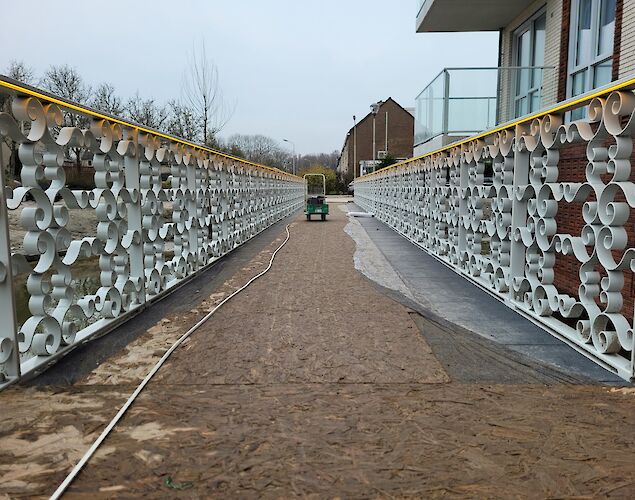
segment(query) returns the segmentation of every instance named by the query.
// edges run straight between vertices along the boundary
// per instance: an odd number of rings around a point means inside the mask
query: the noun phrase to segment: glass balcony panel
[[[415,123],[415,142],[419,143],[424,142],[443,133],[444,131],[444,114],[445,92],[445,74],[441,72],[416,99],[416,109],[417,119]]]
[[[522,116],[526,114],[527,114],[528,110],[527,101],[527,97],[521,97],[516,100],[516,107],[515,116]]]
[[[448,68],[436,77],[419,95],[416,100],[415,145],[419,145],[439,136],[468,136],[493,127],[499,124],[540,109],[552,103],[556,95],[546,98],[543,94],[543,89],[547,84],[551,90],[555,85],[556,68],[531,67],[509,68]]]
[[[449,81],[449,97],[453,98],[464,97],[485,97],[487,98],[495,96],[498,82],[498,72],[496,68],[477,68],[473,69],[448,69]]]
[[[470,133],[474,131],[484,130],[492,128],[496,125],[496,96],[488,98],[477,97],[475,98],[450,98],[448,105],[448,123],[452,125],[450,133],[457,134],[465,132]]]
[[[517,75],[518,75],[516,79],[518,83],[516,90],[516,95],[521,96],[527,94],[529,88],[529,84],[530,80],[531,70],[527,68],[521,68],[517,70]]]

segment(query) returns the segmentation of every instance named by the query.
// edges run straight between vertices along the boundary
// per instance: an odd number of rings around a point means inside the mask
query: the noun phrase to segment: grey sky
[[[221,87],[227,100],[236,106],[233,116],[221,135],[262,133],[280,141],[285,137],[295,142],[299,153],[328,152],[341,147],[345,133],[352,125],[352,114],[361,118],[368,112],[370,103],[391,96],[404,106],[413,106],[415,95],[445,66],[496,66],[498,34],[493,33],[439,34],[415,34],[414,27],[418,2],[411,0],[304,0],[125,1],[111,0],[105,2],[32,0],[28,3],[31,14],[24,17],[25,3],[9,2],[4,9],[5,22],[0,33],[0,71],[4,71],[11,59],[24,60],[40,76],[49,65],[67,63],[76,67],[90,84],[111,82],[122,97],[127,98],[138,89],[141,95],[164,101],[179,96],[187,55],[195,44],[205,40],[208,55],[215,60],[219,70]]]

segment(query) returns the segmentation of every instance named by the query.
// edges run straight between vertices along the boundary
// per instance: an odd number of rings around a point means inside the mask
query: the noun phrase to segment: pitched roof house
[[[347,132],[338,163],[337,172],[344,176],[356,177],[360,175],[360,162],[367,162],[378,158],[387,153],[394,157],[403,159],[413,157],[414,115],[390,97],[377,103],[376,114],[369,113],[359,121]]]

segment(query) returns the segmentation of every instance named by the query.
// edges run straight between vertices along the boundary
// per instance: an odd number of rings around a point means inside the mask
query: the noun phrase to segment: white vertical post
[[[125,132],[127,136],[126,138],[135,144],[134,155],[124,155],[124,171],[126,188],[131,192],[135,191],[139,194],[135,203],[134,199],[126,208],[128,231],[137,231],[140,237],[138,242],[133,241],[128,250],[130,269],[130,277],[133,281],[137,281],[136,285],[140,290],[138,300],[140,305],[145,302],[145,280],[142,217],[141,208],[141,204],[140,169],[139,164],[141,151],[143,151],[144,146],[139,143],[139,131],[127,128]]]
[[[11,255],[8,213],[6,198],[4,168],[2,153],[2,148],[0,145],[0,317],[2,321],[0,325],[0,388],[7,383],[20,379],[20,368],[17,333],[17,324]]]
[[[526,249],[522,241],[515,241],[514,236],[517,229],[526,226],[527,218],[527,202],[517,200],[516,195],[520,186],[525,186],[528,182],[529,166],[529,154],[527,150],[519,151],[514,145],[513,195],[512,202],[512,223],[510,239],[510,274],[511,278],[524,276],[525,270]],[[510,282],[509,292],[510,298],[513,298],[513,284]]]

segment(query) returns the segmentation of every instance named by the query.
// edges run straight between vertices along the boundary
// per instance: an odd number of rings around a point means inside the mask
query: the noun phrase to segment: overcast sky
[[[368,113],[370,103],[391,96],[405,107],[414,106],[414,98],[444,66],[496,66],[498,34],[494,33],[440,34],[417,34],[414,27],[418,4],[417,0],[299,0],[127,1],[109,0],[105,2],[29,0],[31,14],[24,17],[25,3],[8,2],[3,11],[4,22],[0,34],[0,71],[5,72],[10,59],[23,60],[41,75],[49,65],[67,63],[76,67],[91,85],[105,81],[113,84],[122,97],[127,98],[138,90],[143,97],[154,97],[163,102],[179,96],[188,52],[203,41],[219,70],[221,87],[227,101],[236,107],[233,116],[221,135],[236,133],[268,135],[280,142],[284,137],[295,142],[298,153],[328,152],[341,148],[354,114],[360,119]]]

